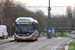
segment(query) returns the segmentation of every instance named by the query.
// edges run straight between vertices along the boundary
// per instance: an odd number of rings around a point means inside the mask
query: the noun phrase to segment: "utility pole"
[[[11,30],[11,37],[13,34],[13,11],[12,13],[12,22],[11,27],[12,25]]]
[[[50,21],[51,17],[50,10],[51,10],[50,5],[50,0],[49,0],[49,4],[48,11],[48,30],[47,37],[50,38],[51,38],[51,29],[50,31],[51,27],[51,19]]]
[[[12,14],[12,18],[11,29],[11,37],[13,34],[13,7],[12,9],[12,13],[11,16]],[[13,0],[12,1],[12,7],[13,5]]]

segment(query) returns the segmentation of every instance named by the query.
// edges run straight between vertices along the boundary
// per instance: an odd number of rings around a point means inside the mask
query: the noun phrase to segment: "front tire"
[[[17,40],[17,42],[20,42],[20,40]]]
[[[38,39],[35,39],[36,42]]]

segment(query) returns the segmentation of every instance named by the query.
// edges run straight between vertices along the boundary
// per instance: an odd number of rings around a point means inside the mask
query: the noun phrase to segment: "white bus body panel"
[[[33,22],[38,23],[37,20],[34,19],[30,17],[18,17],[15,22]]]

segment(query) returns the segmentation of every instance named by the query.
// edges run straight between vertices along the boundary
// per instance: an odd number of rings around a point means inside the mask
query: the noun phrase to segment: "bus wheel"
[[[38,39],[35,39],[36,42]]]

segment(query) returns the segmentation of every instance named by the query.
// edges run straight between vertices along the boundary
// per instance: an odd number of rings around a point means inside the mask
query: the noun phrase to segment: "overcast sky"
[[[48,6],[48,4],[49,0],[16,0],[14,1],[19,1],[27,5],[27,6]],[[75,0],[50,0],[50,2],[51,6],[65,6],[69,5],[74,6],[75,4]],[[51,13],[54,14],[65,14],[66,7],[51,7],[51,10],[52,8]],[[37,10],[39,9],[42,10],[47,16],[48,12],[47,7],[43,7],[39,8],[38,7],[34,8],[32,7],[32,9],[30,8],[32,10],[34,9]]]

